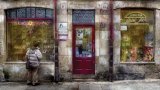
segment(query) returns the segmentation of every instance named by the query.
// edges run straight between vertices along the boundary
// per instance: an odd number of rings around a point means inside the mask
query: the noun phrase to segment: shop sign
[[[67,25],[67,23],[58,23],[58,39],[61,40],[67,40],[68,36]]]
[[[134,12],[127,14],[125,17],[125,21],[128,23],[147,23],[146,17],[143,13],[139,12]]]
[[[122,25],[121,27],[121,31],[126,31],[127,30],[127,26],[126,25]]]

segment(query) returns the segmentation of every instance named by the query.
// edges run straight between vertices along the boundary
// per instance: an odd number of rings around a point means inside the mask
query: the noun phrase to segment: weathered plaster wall
[[[114,34],[115,32],[114,49],[114,74],[115,79],[134,79],[155,78],[159,78],[160,65],[160,54],[159,50],[160,50],[159,44],[160,38],[159,36],[160,32],[159,22],[160,16],[160,11],[157,9],[160,9],[159,4],[160,6],[160,1],[141,1],[143,2],[136,1],[138,2],[132,1],[120,1],[120,0],[114,2],[114,21],[115,29]],[[68,39],[65,41],[60,41],[59,44],[59,61],[60,71],[61,77],[62,77],[66,80],[71,80],[73,76],[72,73],[72,9],[95,9],[96,13],[95,20],[95,41],[96,59],[95,64],[96,62],[96,73],[95,78],[103,80],[107,78],[109,66],[108,63],[109,56],[108,51],[108,37],[109,29],[108,31],[109,23],[109,2],[104,0],[93,0],[92,2],[89,0],[88,1],[84,0],[58,0],[58,23],[67,23],[68,27]],[[152,63],[148,64],[145,63],[141,64],[124,64],[120,63],[120,43],[121,37],[119,29],[120,27],[120,8],[131,8],[129,7],[136,8],[156,8],[155,19],[155,60],[155,64]],[[0,63],[3,64],[6,62],[6,56],[7,54],[5,45],[6,41],[5,36],[6,31],[5,24],[5,20],[4,9],[10,8],[21,7],[29,6],[53,8],[53,0],[23,0],[15,1],[9,0],[7,1],[0,1],[0,43],[0,51],[2,55],[0,55]],[[9,72],[10,80],[14,81],[15,77],[18,80],[25,78],[21,76],[25,75],[25,70],[24,63],[19,64],[17,63],[8,63],[4,65],[0,65],[0,81],[2,76],[2,79],[4,76],[2,72],[6,71],[4,75],[8,75],[6,73]],[[48,78],[45,76],[52,75],[53,75],[54,71],[54,67],[52,63],[48,64],[43,63],[45,64],[41,65],[45,67],[41,69],[43,75],[41,76],[43,80],[43,78]],[[15,76],[17,72],[19,72],[19,76]],[[22,71],[24,72],[22,74],[21,71]]]

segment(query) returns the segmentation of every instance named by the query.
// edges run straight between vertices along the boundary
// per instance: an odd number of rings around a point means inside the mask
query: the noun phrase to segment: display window
[[[50,55],[53,54],[53,45],[54,41],[53,34],[53,17],[51,17],[52,10],[49,9],[51,11],[50,13],[45,13],[48,12],[48,9],[47,9],[41,8],[19,8],[17,9],[8,10],[6,11],[7,13],[7,47],[8,61],[23,61],[27,50],[31,47],[31,44],[35,41],[41,42],[40,43],[40,49],[43,55],[42,61],[49,61],[50,59]],[[20,11],[21,10],[23,11]],[[13,13],[14,12],[16,13]],[[22,15],[19,15],[20,14]]]
[[[122,9],[121,12],[121,24],[120,28],[121,32],[121,62],[154,62],[154,11],[150,10],[136,9]]]

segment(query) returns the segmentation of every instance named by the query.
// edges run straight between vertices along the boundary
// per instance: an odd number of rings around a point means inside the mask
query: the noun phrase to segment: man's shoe
[[[27,85],[32,85],[31,81],[30,83],[27,83]]]
[[[27,81],[27,85],[32,85],[32,82],[31,81]]]
[[[41,84],[38,82],[36,83],[32,83],[33,86],[36,86]]]

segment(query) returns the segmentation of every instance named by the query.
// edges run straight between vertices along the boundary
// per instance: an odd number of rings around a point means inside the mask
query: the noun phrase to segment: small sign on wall
[[[127,31],[127,26],[125,25],[121,25],[121,31]]]
[[[67,40],[68,36],[67,25],[67,23],[58,23],[58,39],[61,40]]]

